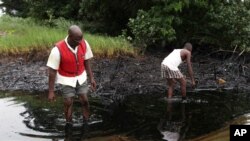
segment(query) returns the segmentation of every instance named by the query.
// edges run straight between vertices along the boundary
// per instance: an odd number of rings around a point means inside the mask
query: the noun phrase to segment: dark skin
[[[77,26],[72,26],[69,28],[68,35],[68,39],[67,41],[70,46],[74,49],[77,47],[82,40],[83,36],[81,29]],[[55,101],[55,95],[54,90],[56,74],[57,74],[57,70],[55,70],[51,68],[49,68],[49,90],[48,99],[50,102]],[[67,122],[72,122],[72,113],[73,101],[73,97],[68,97],[70,98],[64,98],[64,110],[66,121]],[[88,120],[90,114],[89,113],[89,105],[88,98],[86,94],[80,94],[79,99],[82,105],[82,111],[84,119]],[[91,88],[94,92],[96,89],[96,83],[94,79],[90,64],[90,60],[85,60],[84,63],[85,69],[90,81],[91,85]]]
[[[186,61],[187,65],[188,72],[190,76],[192,87],[193,88],[194,88],[196,84],[195,85],[195,81],[194,79],[192,67],[191,60],[192,45],[189,43],[187,43],[181,51],[180,53],[182,61]],[[176,79],[180,84],[181,88],[181,91],[182,97],[186,97],[186,78],[184,77],[179,79],[169,78],[167,79],[168,87],[168,98],[171,98],[173,95],[173,91],[176,83]]]

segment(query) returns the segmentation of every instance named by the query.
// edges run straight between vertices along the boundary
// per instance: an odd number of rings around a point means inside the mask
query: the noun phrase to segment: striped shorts
[[[178,70],[174,71],[175,70],[171,70],[166,66],[162,64],[161,67],[161,74],[162,78],[178,78],[176,79],[181,78],[183,78],[183,74]]]

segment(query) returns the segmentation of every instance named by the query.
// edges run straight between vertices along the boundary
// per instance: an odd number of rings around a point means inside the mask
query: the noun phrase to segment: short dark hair
[[[192,44],[189,42],[187,42],[185,43],[183,48],[188,49],[190,52],[192,49]]]

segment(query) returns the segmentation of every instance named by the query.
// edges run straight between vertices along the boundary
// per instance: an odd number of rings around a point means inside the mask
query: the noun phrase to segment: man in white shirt
[[[187,65],[187,67],[191,80],[192,85],[193,89],[195,86],[195,82],[192,69],[191,60],[192,44],[190,43],[185,43],[183,49],[176,49],[171,52],[167,57],[165,57],[161,64],[161,71],[162,77],[167,79],[168,85],[168,92],[167,97],[170,98],[173,96],[173,92],[176,80],[178,80],[180,84],[181,88],[182,100],[186,100],[186,78],[183,76],[178,67],[183,61],[186,61]]]
[[[81,104],[82,104],[83,120],[87,121],[89,117],[89,104],[87,95],[88,89],[87,79],[87,75],[89,76],[91,87],[94,91],[96,89],[96,85],[90,65],[90,60],[93,56],[91,49],[87,41],[83,39],[83,34],[80,28],[75,25],[71,25],[68,31],[68,36],[63,40],[59,41],[56,45],[51,51],[48,60],[47,64],[49,72],[49,90],[48,97],[49,101],[54,101],[55,99],[54,87],[56,83],[60,84],[62,88],[62,95],[64,99],[64,110],[66,121],[66,123],[72,124],[72,115],[73,97],[78,94]]]

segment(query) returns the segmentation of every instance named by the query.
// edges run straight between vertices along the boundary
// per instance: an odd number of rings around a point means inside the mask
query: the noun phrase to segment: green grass
[[[114,38],[114,37],[101,36],[86,34],[83,37],[87,39],[89,43],[92,48],[93,52],[102,56],[112,57],[122,55],[132,55],[132,56],[137,54],[136,51],[132,45],[128,42],[123,39],[118,37]]]
[[[67,35],[67,29],[62,27],[50,28],[50,27],[38,24],[32,19],[25,19],[7,16],[2,16],[0,19],[0,54],[23,54],[28,53],[32,51],[45,51],[50,49],[58,41],[65,38]],[[121,55],[127,55],[136,56],[137,52],[135,48],[127,41],[121,38],[96,35],[93,35],[88,33],[84,33],[84,37],[90,44],[92,49],[95,56],[106,57],[113,57]]]

